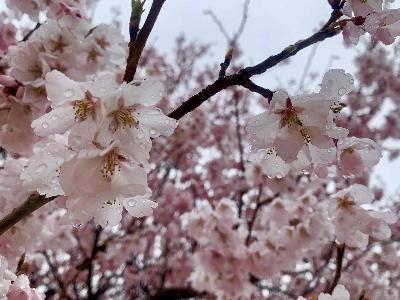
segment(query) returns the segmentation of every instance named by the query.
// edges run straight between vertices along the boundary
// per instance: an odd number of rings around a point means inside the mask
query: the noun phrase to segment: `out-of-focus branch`
[[[251,220],[248,223],[248,234],[246,238],[246,246],[249,246],[250,244],[252,233],[254,227],[258,212],[263,206],[270,204],[273,200],[279,196],[279,192],[271,197],[261,201],[260,200],[262,192],[262,187],[260,184],[259,188],[258,193],[256,200],[256,206],[253,213]]]
[[[0,221],[0,236],[13,226],[26,217],[41,207],[55,199],[57,197],[45,198],[44,196],[37,194],[32,194],[23,204],[16,208],[2,219]]]
[[[328,293],[332,294],[333,291],[339,282],[339,281],[341,277],[343,264],[343,260],[345,252],[345,244],[338,244],[336,248],[337,252],[336,261],[336,269],[334,278],[330,286],[327,291]]]
[[[247,67],[232,75],[220,78],[184,102],[177,108],[169,114],[170,117],[178,120],[188,113],[194,110],[207,100],[221,91],[233,86],[245,86],[249,84],[249,78],[263,73],[290,57],[293,56],[303,49],[334,36],[340,32],[341,28],[335,22],[342,16],[342,12],[339,10],[334,10],[328,22],[317,32],[307,38],[287,47],[279,53],[270,57],[256,65],[255,66]]]
[[[95,292],[94,294],[92,284],[93,280],[92,276],[93,278],[94,261],[99,250],[98,244],[102,230],[101,227],[97,227],[96,229],[95,227],[93,246],[91,253],[91,256],[89,257],[88,268],[87,266],[88,272],[87,281],[88,295],[87,300],[93,300],[98,298],[96,297],[95,296]]]
[[[23,38],[21,41],[24,42],[26,42],[37,29],[39,29],[42,24],[38,22],[33,29],[28,32]]]
[[[148,38],[152,30],[160,12],[162,7],[166,0],[153,0],[153,2],[146,20],[142,28],[137,35],[137,38],[129,43],[129,53],[127,61],[127,64],[123,80],[126,82],[131,82],[134,78],[141,55]]]

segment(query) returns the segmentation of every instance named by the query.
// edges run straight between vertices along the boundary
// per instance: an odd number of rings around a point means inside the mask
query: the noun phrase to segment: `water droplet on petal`
[[[64,92],[64,96],[67,98],[71,98],[74,94],[74,91],[70,89],[68,89]]]
[[[338,91],[338,95],[340,96],[344,96],[346,94],[347,90],[344,88],[340,88]]]
[[[142,143],[139,145],[141,149],[145,150],[146,148],[145,144]]]
[[[137,136],[139,140],[142,139],[143,139],[144,135],[145,134],[141,131],[139,131],[137,135]]]
[[[151,129],[150,131],[150,135],[155,136],[157,133],[158,132],[154,129]]]
[[[42,126],[45,130],[46,129],[49,127],[49,124],[45,122],[42,124]]]
[[[369,150],[368,148],[363,151],[367,154],[370,152],[370,148]]]
[[[283,178],[282,174],[278,173],[274,176],[278,179],[282,179]]]
[[[73,224],[74,229],[75,228],[78,228],[82,226],[82,224]]]
[[[261,150],[258,154],[259,159],[262,160],[266,159],[267,155],[267,153],[264,149],[262,152]]]
[[[129,200],[128,202],[128,206],[133,207],[136,205],[136,201],[132,199],[133,200]]]
[[[37,173],[43,172],[46,168],[47,167],[46,164],[43,163],[39,165],[36,170]]]
[[[50,118],[54,121],[58,120],[58,115],[54,115]]]

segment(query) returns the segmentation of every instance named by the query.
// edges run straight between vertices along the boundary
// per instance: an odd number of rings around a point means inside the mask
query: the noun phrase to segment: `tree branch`
[[[345,252],[345,244],[339,244],[341,245],[337,245],[336,249],[337,249],[336,265],[336,269],[334,278],[332,282],[332,283],[327,291],[331,294],[339,282],[339,281],[341,277],[343,264],[343,260]]]
[[[278,54],[271,56],[257,65],[245,68],[232,75],[220,78],[184,102],[177,108],[168,115],[170,117],[178,120],[188,113],[195,109],[210,98],[226,88],[239,85],[247,88],[250,87],[254,89],[254,84],[249,83],[249,78],[255,75],[261,74],[288,58],[297,54],[300,50],[334,36],[340,32],[340,26],[334,26],[336,21],[342,16],[342,12],[339,10],[334,10],[329,20],[320,30],[304,40],[301,40],[283,50]],[[269,90],[263,89],[265,90],[260,90],[266,95],[273,95],[268,92]]]
[[[146,20],[135,41],[129,43],[129,53],[127,61],[127,64],[123,80],[126,82],[131,82],[134,78],[141,55],[148,38],[152,30],[160,12],[162,7],[166,0],[154,0],[153,2]]]
[[[0,220],[0,236],[6,232],[9,229],[20,221],[25,217],[29,215],[41,207],[55,199],[57,197],[45,198],[44,196],[37,194],[32,194],[22,205],[16,208],[10,213]]]

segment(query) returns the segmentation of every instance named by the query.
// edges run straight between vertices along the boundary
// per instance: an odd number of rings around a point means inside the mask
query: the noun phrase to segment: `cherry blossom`
[[[361,205],[371,203],[374,198],[374,194],[369,189],[362,185],[358,184],[354,184],[348,188],[338,192],[332,196],[333,200],[330,204],[330,215],[333,221],[335,228],[335,232],[338,240],[351,247],[365,248],[368,244],[369,235],[377,240],[390,238],[391,231],[388,225],[396,222],[396,216],[389,212],[381,212],[369,211],[361,207]]]
[[[290,97],[285,91],[276,91],[267,111],[249,120],[247,126],[247,131],[251,134],[252,152],[248,160],[259,162],[267,176],[281,178],[287,175],[291,169],[299,171],[308,172],[313,168],[323,167],[333,163],[335,159],[336,148],[332,137],[347,136],[346,132],[335,126],[331,112],[340,112],[341,107],[339,102],[341,98],[352,90],[354,81],[350,75],[341,70],[330,70],[324,76],[319,93]]]
[[[318,296],[318,300],[350,300],[350,294],[343,285],[337,285],[334,290],[333,289],[332,295],[330,295],[326,293],[322,293]],[[298,297],[298,300],[307,300],[306,298],[302,297]]]

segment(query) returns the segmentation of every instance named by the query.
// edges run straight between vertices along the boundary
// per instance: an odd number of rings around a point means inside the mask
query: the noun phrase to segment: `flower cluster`
[[[162,85],[155,81],[147,80],[118,84],[113,75],[107,74],[88,82],[75,82],[59,71],[51,71],[46,76],[46,90],[52,109],[32,122],[34,133],[43,138],[34,147],[35,154],[31,157],[21,176],[24,181],[24,186],[48,196],[64,195],[68,197],[67,208],[73,221],[79,223],[86,222],[94,216],[97,223],[103,225],[119,223],[123,206],[134,216],[138,217],[149,214],[155,203],[147,199],[149,195],[146,177],[150,167],[148,160],[153,138],[171,135],[177,125],[176,121],[164,115],[161,110],[153,106],[162,98]]]
[[[249,160],[260,165],[263,172],[269,177],[283,178],[290,172],[314,173],[321,177],[340,175],[349,176],[360,175],[378,162],[380,157],[380,150],[378,145],[371,140],[352,137],[347,139],[348,130],[337,126],[335,122],[335,117],[344,108],[341,98],[352,91],[354,83],[353,77],[342,70],[330,70],[324,76],[319,93],[301,95],[292,97],[282,90],[275,92],[267,111],[252,118],[248,121],[247,130],[250,135],[252,148]]]
[[[4,257],[0,255],[0,300],[41,300],[45,297],[35,289],[30,288],[29,278],[25,275],[17,275],[8,269],[8,265],[7,261]]]
[[[380,41],[387,45],[393,44],[397,36],[400,35],[400,9],[383,9],[383,0],[348,0],[344,2],[343,13],[350,18],[343,21],[343,35],[345,40],[348,44],[352,43],[357,44],[361,36],[368,32],[374,40]]]

